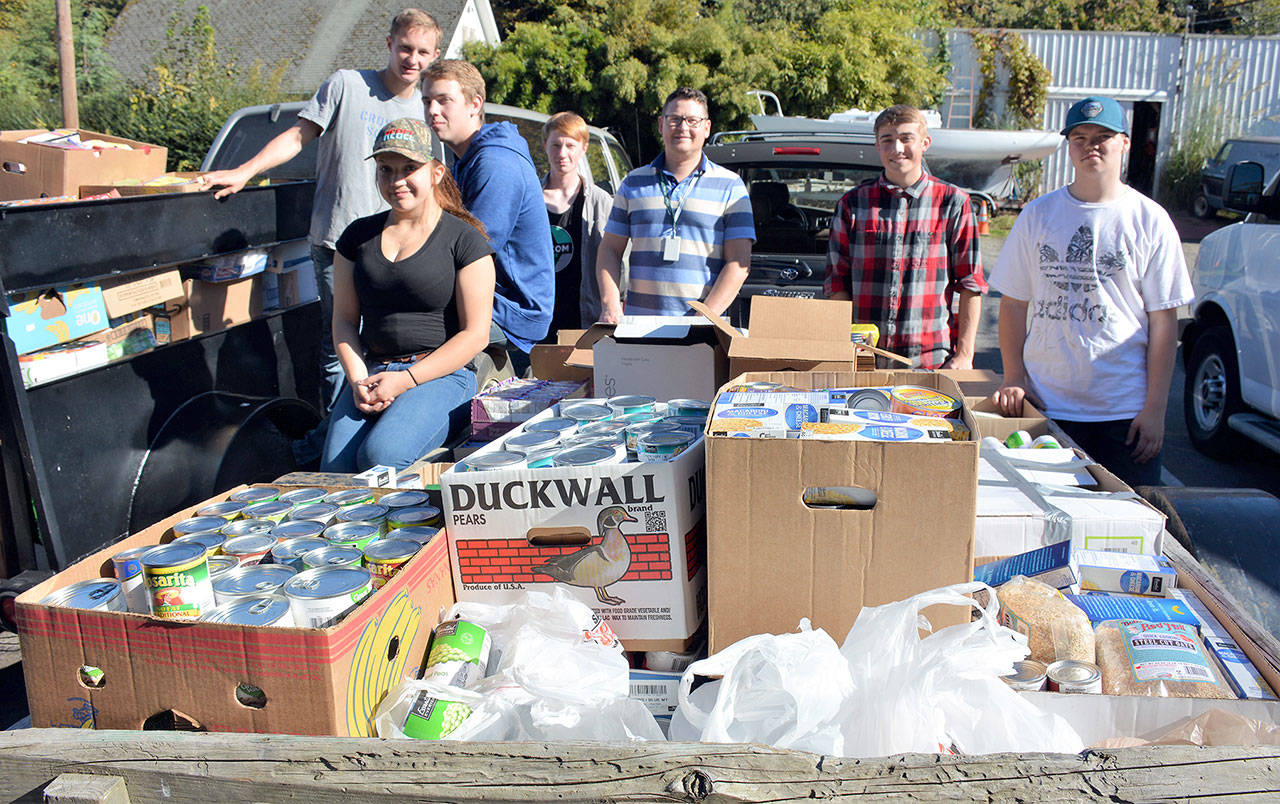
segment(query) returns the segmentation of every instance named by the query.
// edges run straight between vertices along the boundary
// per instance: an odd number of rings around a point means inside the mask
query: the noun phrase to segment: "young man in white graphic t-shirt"
[[[1072,184],[1034,200],[1020,214],[990,276],[989,285],[1001,293],[999,332],[1005,382],[993,397],[1007,415],[1020,415],[1024,398],[1030,398],[1094,459],[1105,465],[1131,486],[1160,484],[1165,415],[1177,343],[1177,307],[1190,302],[1193,294],[1178,234],[1165,209],[1121,182],[1121,168],[1130,144],[1119,103],[1109,97],[1089,97],[1071,106],[1063,131],[1075,173]]]

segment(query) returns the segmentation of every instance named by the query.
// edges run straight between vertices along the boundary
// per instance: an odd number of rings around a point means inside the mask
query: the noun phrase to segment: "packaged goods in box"
[[[1070,586],[1077,579],[1071,570],[1071,545],[1068,540],[1035,550],[975,566],[974,579],[997,588],[1019,574],[1059,589]]]
[[[201,192],[211,189],[200,181],[200,172],[183,171],[166,173],[144,179],[128,179],[110,184],[80,185],[79,195],[83,199],[109,192],[115,191],[122,197],[175,193]]]
[[[989,442],[983,444],[977,491],[977,555],[983,557],[1007,556],[1026,552],[1069,539],[1074,548],[1158,555],[1161,551],[1165,517],[1112,474],[1074,450],[1010,450],[989,446]],[[1087,481],[1091,487],[1069,487]]]
[[[460,601],[508,603],[519,590],[557,582],[594,609],[613,629],[629,650],[680,650],[693,636],[705,617],[704,510],[705,473],[701,438],[690,438],[686,449],[661,463],[601,463],[530,468],[525,456],[504,449],[506,443],[583,405],[610,410],[594,400],[573,401],[546,410],[500,440],[481,449],[440,476],[455,586]],[[607,460],[620,461],[621,444],[596,450]]]
[[[1159,596],[1171,596],[1176,585],[1177,574],[1165,558],[1149,555],[1075,549],[1069,540],[1014,556],[982,564],[975,568],[975,579],[993,586],[999,586],[1017,575],[1033,578],[1057,589],[1096,591]]]
[[[19,368],[26,388],[92,369],[109,362],[108,347],[100,341],[87,340],[64,344],[28,354],[19,357]]]
[[[96,286],[62,287],[35,294],[28,294],[11,299],[5,327],[17,354],[25,354],[90,335],[108,328],[109,318],[104,302],[102,290]]]
[[[239,279],[262,273],[267,270],[268,254],[267,249],[252,249],[232,254],[228,254],[208,259],[198,266],[198,278],[206,282],[225,282]]]
[[[1174,599],[1096,592],[1077,594],[1068,593],[1064,596],[1083,611],[1092,623],[1099,623],[1111,620],[1139,620],[1153,622],[1169,622],[1196,626],[1200,624],[1194,613],[1181,601]]]
[[[184,292],[180,272],[172,269],[144,275],[110,279],[100,282],[105,307],[109,316],[115,318],[134,313],[171,300],[183,298]]]
[[[205,730],[355,736],[371,736],[373,710],[386,691],[420,666],[437,612],[453,603],[445,539],[433,537],[396,575],[335,625],[322,629],[267,627],[201,622],[164,622],[142,614],[44,605],[46,596],[73,583],[113,575],[112,557],[123,551],[168,540],[174,526],[208,505],[228,498],[225,493],[184,510],[85,559],[24,593],[17,599],[17,615],[32,722],[37,727],[61,726],[109,729],[142,729],[149,721],[186,720]]]
[[[977,442],[914,443],[739,438],[710,434],[706,437],[708,493],[708,573],[710,649],[714,652],[748,635],[791,632],[803,616],[832,634],[846,634],[861,608],[896,601],[918,592],[972,580]],[[729,386],[768,382],[806,392],[828,389],[872,388],[902,385],[922,386],[959,399],[956,384],[934,372],[756,372],[734,378]],[[962,611],[944,609],[928,612],[935,627],[960,621]],[[958,420],[972,429],[972,416],[961,406]]]
[[[53,131],[35,129],[0,132],[0,200],[37,198],[43,195],[77,197],[81,184],[109,184],[124,179],[154,176],[164,172],[167,150],[162,147],[85,130],[62,129]]]
[[[164,343],[180,341],[200,334],[219,331],[260,317],[263,309],[263,294],[260,277],[249,277],[227,282],[213,283],[190,279],[183,282],[184,298],[152,310],[158,342]]]
[[[1276,695],[1245,653],[1236,642],[1234,638],[1193,592],[1183,589],[1171,590],[1171,596],[1181,601],[1195,616],[1200,623],[1200,630],[1206,645],[1218,661],[1223,672],[1238,697],[1246,699],[1277,700]]]
[[[555,381],[515,378],[503,382],[473,398],[471,408],[472,429],[473,439],[477,441],[489,441],[499,437],[561,400],[584,397],[588,383],[584,381]]]

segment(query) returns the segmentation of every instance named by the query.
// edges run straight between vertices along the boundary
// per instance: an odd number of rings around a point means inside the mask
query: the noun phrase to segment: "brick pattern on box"
[[[705,562],[706,550],[706,544],[705,531],[706,523],[705,519],[701,519],[692,530],[685,534],[685,554],[688,580],[692,580],[702,568]]]
[[[528,583],[554,582],[551,577],[543,573],[533,571],[532,567],[542,565],[549,559],[581,550],[584,545],[534,545],[517,540],[505,539],[460,539],[455,541],[463,584]],[[650,534],[625,534],[633,556],[627,572],[619,581],[663,581],[672,579],[672,572],[667,533]]]

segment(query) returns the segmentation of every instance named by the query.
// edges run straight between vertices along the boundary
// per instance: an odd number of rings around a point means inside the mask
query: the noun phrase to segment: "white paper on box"
[[[556,582],[601,616],[628,647],[636,640],[685,641],[695,633],[706,615],[704,444],[701,440],[669,462],[613,464],[582,467],[518,468],[472,472],[446,471],[440,479],[457,600],[502,604],[512,602],[521,590]],[[583,570],[572,581],[560,582],[548,572],[551,560],[577,553],[595,553],[591,562],[609,577],[587,576]],[[531,423],[558,415],[558,405],[534,417],[506,437],[523,432]],[[621,552],[605,553],[604,541],[621,533],[625,546]],[[482,454],[502,449],[502,440],[476,451]]]
[[[1165,559],[1152,555],[1093,550],[1073,550],[1071,558],[1073,573],[1081,591],[1098,591],[1168,597],[1176,585],[1176,572]]]

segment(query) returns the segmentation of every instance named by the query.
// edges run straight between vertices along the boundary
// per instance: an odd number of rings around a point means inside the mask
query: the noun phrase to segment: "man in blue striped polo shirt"
[[[601,321],[614,324],[624,312],[619,288],[622,256],[629,242],[631,247],[625,313],[629,315],[683,315],[689,313],[687,301],[702,300],[715,314],[723,314],[734,300],[748,274],[751,248],[755,235],[752,207],[744,184],[735,173],[708,160],[701,150],[711,130],[706,96],[696,89],[681,87],[668,96],[658,123],[665,149],[654,161],[631,172],[620,185],[597,255],[597,270],[602,306]]]

